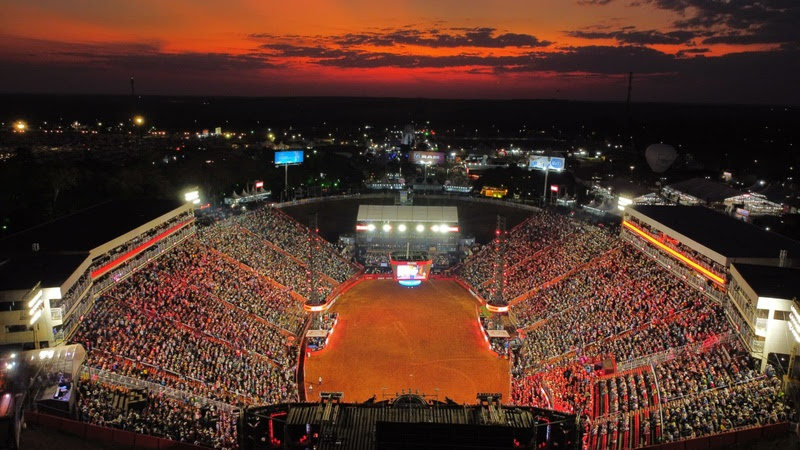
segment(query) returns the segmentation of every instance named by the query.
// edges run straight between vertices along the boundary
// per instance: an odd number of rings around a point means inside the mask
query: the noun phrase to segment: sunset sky
[[[800,0],[505,0],[501,1],[445,0],[225,0],[36,0],[16,1],[0,0],[0,92],[128,94],[130,76],[134,76],[138,94],[309,96],[317,95],[461,98],[553,98],[583,100],[626,100],[628,72],[634,72],[634,99],[640,101],[673,101],[743,103],[800,103]]]

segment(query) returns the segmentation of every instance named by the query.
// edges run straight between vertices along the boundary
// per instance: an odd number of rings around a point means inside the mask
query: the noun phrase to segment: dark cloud
[[[685,44],[690,42],[699,35],[697,32],[684,30],[665,32],[654,30],[635,30],[631,27],[624,27],[620,30],[614,31],[568,31],[566,34],[573,37],[588,39],[614,39],[623,44],[640,45],[673,44]]]
[[[543,47],[550,46],[552,42],[540,40],[531,34],[509,33],[496,33],[497,29],[485,27],[484,28],[452,29],[445,31],[434,29],[421,30],[408,28],[362,33],[351,33],[340,36],[333,37],[334,42],[343,46],[368,45],[385,47],[403,45],[436,48],[453,48],[462,47],[495,48],[517,47],[522,48]]]
[[[7,50],[0,54],[0,58],[13,61],[42,60],[50,61],[52,65],[64,68],[75,66],[85,66],[109,69],[119,69],[135,72],[144,69],[148,70],[212,72],[259,69],[275,67],[269,60],[267,56],[260,53],[241,54],[188,52],[180,53],[163,52],[160,45],[156,43],[115,43],[93,44],[35,40],[23,39],[14,39],[23,48],[33,48],[22,55]]]
[[[774,44],[800,42],[800,29],[797,25],[800,21],[800,1],[794,0],[647,0],[659,8],[676,12],[683,17],[674,23],[675,27],[682,30],[691,30],[702,29],[714,31],[716,35],[703,39],[705,44]]]
[[[708,48],[690,48],[688,49],[684,49],[677,52],[676,55],[678,57],[686,57],[692,55],[701,55],[709,52],[711,50]]]

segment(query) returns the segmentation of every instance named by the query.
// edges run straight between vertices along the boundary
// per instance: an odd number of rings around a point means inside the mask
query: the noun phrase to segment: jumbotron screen
[[[430,271],[431,263],[429,262],[411,262],[409,263],[400,263],[392,265],[395,279],[398,280],[427,280]]]

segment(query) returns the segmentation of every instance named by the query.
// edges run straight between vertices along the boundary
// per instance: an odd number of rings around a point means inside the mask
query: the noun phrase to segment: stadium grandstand
[[[32,349],[2,356],[4,391],[23,390],[19,408],[32,408],[25,420],[87,437],[149,448],[173,446],[257,449],[280,448],[516,448],[629,449],[663,445],[672,448],[699,448],[785,436],[797,417],[797,402],[784,387],[799,377],[792,360],[800,338],[796,279],[790,260],[800,244],[715,213],[679,208],[628,207],[620,227],[595,226],[555,210],[540,210],[453,268],[447,276],[454,289],[434,284],[429,289],[436,301],[408,301],[399,311],[389,311],[369,297],[362,301],[380,327],[400,332],[397,342],[365,342],[347,358],[345,376],[370,370],[366,361],[402,376],[410,389],[395,393],[375,392],[348,404],[327,375],[306,379],[310,360],[317,370],[342,341],[313,354],[337,327],[336,339],[345,339],[354,318],[338,313],[334,301],[355,285],[389,286],[422,296],[427,286],[408,290],[386,280],[369,281],[363,266],[343,258],[342,252],[278,208],[266,205],[247,212],[222,214],[197,225],[190,205],[152,202],[133,206],[127,216],[120,205],[106,205],[23,233],[12,241],[0,241],[3,318],[9,343]],[[400,319],[425,322],[426,312],[454,303],[457,292],[466,296],[467,335],[489,323],[494,336],[506,331],[505,345],[480,336],[475,347],[503,370],[504,393],[470,392],[473,404],[455,403],[446,392],[419,394],[403,360],[428,350],[415,344],[447,339],[446,377],[466,387],[472,374],[488,370],[472,359],[455,356],[467,340],[423,322],[418,337]],[[383,249],[387,259],[429,261],[430,253],[457,251],[459,231],[456,208],[415,212],[402,207],[362,205],[356,226],[361,245]],[[508,312],[484,318],[482,305],[497,296],[495,278],[500,269]],[[311,312],[303,307],[310,296],[324,298],[331,311]],[[401,223],[410,237],[421,224],[421,238],[399,238]],[[401,348],[396,359],[386,361],[389,346]],[[308,330],[325,332],[312,342]],[[395,295],[386,305],[401,303]]]

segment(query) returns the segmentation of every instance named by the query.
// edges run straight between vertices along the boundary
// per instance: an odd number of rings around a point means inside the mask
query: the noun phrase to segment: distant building
[[[723,209],[741,219],[748,220],[751,216],[768,215],[781,215],[784,211],[784,206],[780,203],[769,200],[766,196],[756,193],[743,192],[724,183],[704,178],[694,178],[667,186],[662,191],[663,196],[671,202],[681,205],[702,205],[717,209]]]

